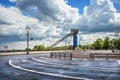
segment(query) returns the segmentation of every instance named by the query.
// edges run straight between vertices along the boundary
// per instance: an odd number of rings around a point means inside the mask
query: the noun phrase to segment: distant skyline
[[[32,38],[35,40],[30,41],[30,46],[32,49],[34,45],[39,44],[44,44],[45,46],[49,46],[70,32],[71,29],[76,28],[74,29],[79,29],[81,34],[78,34],[79,38],[78,39],[78,43],[85,44],[93,42],[95,39],[99,38],[99,37],[103,39],[107,36],[111,38],[116,38],[120,37],[120,36],[115,36],[120,34],[120,0],[0,0],[0,50],[3,50],[3,47],[7,45],[9,46],[9,49],[22,49],[26,48],[26,33],[25,29],[26,25],[30,25],[31,29],[30,32],[30,38]],[[68,41],[72,43],[72,37],[71,37],[66,40]],[[58,45],[64,45],[64,40],[63,42]]]

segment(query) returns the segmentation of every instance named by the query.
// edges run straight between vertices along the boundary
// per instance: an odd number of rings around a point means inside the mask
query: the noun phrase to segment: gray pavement
[[[105,59],[96,59],[95,61],[83,59],[75,59],[71,60],[67,59],[66,60],[62,59],[57,59],[49,58],[49,51],[46,51],[42,52],[33,52],[29,54],[31,55],[27,55],[24,53],[20,53],[22,55],[12,55],[13,53],[6,53],[11,55],[12,56],[0,56],[0,80],[75,80],[79,79],[79,80],[83,79],[88,80],[86,79],[101,80],[120,80],[120,65],[118,61],[113,59],[111,59],[108,61]],[[13,65],[18,67],[19,68],[15,68],[9,64],[9,60],[12,60],[12,63]],[[21,68],[25,70],[18,69]],[[17,53],[15,53],[13,54],[19,54]],[[25,71],[28,70],[30,71]],[[35,73],[36,72],[38,73]]]

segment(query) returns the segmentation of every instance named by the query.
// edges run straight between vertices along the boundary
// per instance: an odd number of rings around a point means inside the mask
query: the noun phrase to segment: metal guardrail
[[[120,50],[112,50],[112,53],[119,54],[120,54]]]
[[[120,54],[113,54],[115,53],[109,54],[110,53],[106,54],[94,53],[96,54],[92,53],[90,53],[90,56],[94,61],[95,57],[106,57],[107,61],[109,58],[110,57],[120,57]]]
[[[50,53],[50,58],[55,58],[64,59],[68,59],[68,58],[72,60],[73,56],[73,54],[71,53],[57,52],[54,52]]]

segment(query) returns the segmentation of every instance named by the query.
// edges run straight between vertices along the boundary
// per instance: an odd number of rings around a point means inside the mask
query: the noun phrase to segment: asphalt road
[[[18,55],[12,56],[14,55],[10,56],[0,56],[0,80],[63,80],[63,78],[59,77],[50,76],[41,74],[37,74],[24,71],[17,69],[14,68],[9,65],[8,63],[10,59],[14,59],[12,60],[18,59],[27,58],[37,56],[43,56],[43,54],[36,54],[32,55]],[[66,79],[64,80],[68,80],[70,79]]]
[[[72,59],[74,60],[53,59],[47,58],[48,54],[32,54],[28,55],[18,55],[4,56],[0,56],[0,80],[75,80],[79,79],[79,80],[83,79],[104,80],[120,80],[120,65],[117,60],[112,60],[106,61],[106,59],[101,59],[93,61],[88,60]],[[14,67],[9,64],[10,59],[13,65],[17,67],[17,68]],[[22,68],[24,70],[22,70],[18,68]],[[27,71],[28,70],[30,71]]]

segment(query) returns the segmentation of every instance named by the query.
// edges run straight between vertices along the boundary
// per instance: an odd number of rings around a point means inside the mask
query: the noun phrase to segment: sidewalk
[[[0,56],[15,55],[26,54],[26,52],[0,52]],[[36,54],[49,53],[54,52],[58,52],[58,51],[30,51],[29,54]],[[64,51],[60,51],[59,52],[63,52]]]

